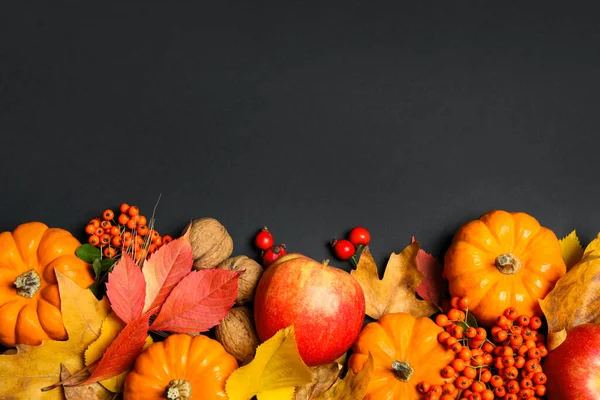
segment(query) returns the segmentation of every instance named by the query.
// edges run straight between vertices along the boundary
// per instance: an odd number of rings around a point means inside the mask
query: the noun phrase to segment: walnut
[[[213,268],[231,255],[233,250],[233,241],[226,229],[220,222],[212,218],[200,218],[188,225],[195,269],[202,269]]]
[[[228,259],[219,264],[217,268],[234,271],[245,271],[239,276],[238,283],[238,295],[235,301],[237,305],[241,305],[253,300],[257,285],[263,272],[263,269],[261,265],[255,261],[244,255],[233,257]]]
[[[248,363],[254,358],[256,349],[260,343],[254,324],[252,310],[246,306],[233,307],[221,322],[215,329],[216,340],[222,344],[226,351],[235,357],[242,366]]]

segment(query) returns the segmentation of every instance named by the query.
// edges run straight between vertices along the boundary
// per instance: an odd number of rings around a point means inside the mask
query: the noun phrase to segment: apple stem
[[[392,363],[392,367],[395,377],[399,380],[403,382],[407,382],[410,378],[414,371],[410,365],[406,362],[401,362],[396,360]]]

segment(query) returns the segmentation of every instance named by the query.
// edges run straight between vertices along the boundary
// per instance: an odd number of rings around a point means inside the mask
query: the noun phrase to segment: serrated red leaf
[[[417,287],[416,291],[419,296],[424,299],[432,302],[436,305],[440,306],[446,292],[446,282],[443,277],[443,266],[435,257],[421,249],[419,249],[416,258],[417,269],[423,273],[424,278],[420,285]],[[411,243],[416,241],[413,235]]]
[[[121,259],[117,262],[109,276],[108,281],[106,285],[107,293],[112,308],[117,315],[123,322],[128,323],[134,320],[142,315],[146,292],[146,285],[143,273],[139,267],[128,254],[123,253]]]
[[[238,278],[241,272],[218,269],[205,270],[192,272],[177,285],[165,302],[151,327],[152,330],[188,333],[203,332],[218,324],[225,316],[234,303],[237,296],[238,286]]]
[[[146,313],[140,317],[128,323],[106,350],[99,362],[88,379],[79,384],[88,384],[96,382],[116,376],[127,370],[131,369],[137,357],[143,350],[146,340],[149,324],[150,314]]]
[[[163,246],[150,257],[143,265],[142,271],[146,281],[146,297],[144,307],[144,312],[149,311],[151,315],[157,313],[175,286],[192,271],[193,261],[192,249],[189,239],[189,229],[185,235]]]

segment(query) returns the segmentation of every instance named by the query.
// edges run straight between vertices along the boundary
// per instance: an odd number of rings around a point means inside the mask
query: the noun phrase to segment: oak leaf
[[[293,327],[290,326],[279,331],[272,337],[258,347],[254,359],[248,364],[235,370],[226,381],[226,390],[229,400],[250,400],[255,394],[259,400],[293,400],[295,387],[310,383],[314,377],[299,355]]]
[[[182,333],[191,333],[204,332],[217,325],[227,314],[233,305],[238,293],[238,278],[241,272],[218,269],[208,269],[192,272],[182,279],[172,291],[162,306],[158,315],[151,326],[151,330],[162,331],[168,331]]]
[[[423,273],[424,277],[420,285],[416,288],[416,292],[422,299],[430,301],[436,305],[440,306],[447,290],[447,282],[443,277],[443,266],[434,256],[419,248],[416,258],[416,265],[418,270]],[[411,243],[416,241],[413,235]]]
[[[93,385],[82,385],[84,386],[66,387],[63,388],[65,396],[65,400],[100,400],[94,389]],[[62,363],[61,366],[60,377],[61,381],[65,381],[72,376],[71,374],[65,366]],[[77,379],[79,382],[79,376],[73,378],[73,380]]]
[[[146,291],[146,285],[144,275],[139,267],[127,253],[123,253],[120,259],[116,264],[108,277],[108,281],[106,284],[106,294],[110,301],[113,310],[126,324],[141,316],[144,306]]]
[[[344,353],[341,357],[331,363],[327,364],[308,367],[313,375],[313,380],[309,383],[297,388],[294,395],[294,400],[312,400],[321,395],[336,383],[342,372],[347,353]]]
[[[320,396],[313,400],[362,400],[365,396],[370,381],[374,370],[374,361],[372,356],[370,353],[362,369],[355,374],[352,369],[349,369],[344,379],[340,379],[328,390]]]
[[[106,350],[116,338],[121,331],[125,328],[126,324],[112,311],[105,319],[102,324],[101,333],[98,339],[88,346],[84,354],[86,367],[100,359]],[[123,391],[123,387],[126,376],[130,370],[126,370],[118,375],[98,382],[100,384],[110,391],[115,393]],[[148,346],[153,343],[151,336],[147,336],[144,348],[148,347]]]
[[[575,264],[581,260],[584,252],[582,246],[575,230],[574,230],[566,236],[560,240],[561,249],[562,253],[562,257],[568,269],[572,268]]]
[[[69,339],[65,341],[44,340],[40,346],[17,345],[16,353],[9,355],[0,355],[0,398],[6,400],[22,400],[29,399],[52,400],[63,400],[63,389],[59,387],[45,392],[40,392],[43,388],[60,382],[61,362],[70,371],[79,371],[84,367],[83,354],[86,348],[100,336],[100,330],[102,322],[108,314],[110,310],[108,299],[104,298],[99,302],[91,291],[83,289],[59,272],[55,271],[58,283],[61,301],[61,311],[65,328],[68,334]],[[108,399],[112,397],[111,393],[96,384],[95,389],[99,399]]]
[[[380,280],[375,262],[368,246],[364,248],[356,268],[351,271],[352,276],[357,279],[362,288],[365,295],[366,307],[365,313],[372,318],[378,319],[383,315],[388,313],[403,312],[409,313],[416,317],[433,315],[438,310],[430,301],[417,299],[415,293],[417,288],[423,280],[423,274],[417,269],[416,260],[419,249],[419,242],[414,242],[405,248],[400,254],[392,253],[386,267],[383,278]]]
[[[162,305],[176,285],[186,276],[191,272],[193,264],[192,250],[189,239],[189,229],[185,235],[163,246],[150,257],[144,264],[142,270],[146,283],[146,294],[143,312],[157,313]]]
[[[548,337],[550,344],[560,342],[551,337],[564,329],[568,331],[572,327],[586,323],[600,323],[600,303],[597,298],[600,291],[600,235],[588,245],[584,252],[583,259],[574,266],[563,276],[557,282],[554,288],[543,300],[539,300],[539,303],[548,323]]]

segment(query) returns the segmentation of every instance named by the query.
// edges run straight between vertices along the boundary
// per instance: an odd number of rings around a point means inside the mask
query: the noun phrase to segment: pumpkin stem
[[[515,274],[521,267],[521,261],[513,255],[509,253],[505,253],[498,256],[495,261],[496,266],[499,271],[504,274],[509,275]]]
[[[39,275],[36,271],[32,269],[18,276],[15,281],[14,285],[17,289],[17,294],[23,297],[32,298],[41,286],[41,279]]]
[[[414,371],[412,367],[406,362],[401,362],[396,360],[392,363],[392,367],[394,374],[399,381],[407,382],[410,378]]]
[[[175,379],[170,381],[166,389],[166,395],[167,399],[172,400],[187,400],[191,399],[192,393],[192,387],[188,380],[183,380],[179,379]]]

